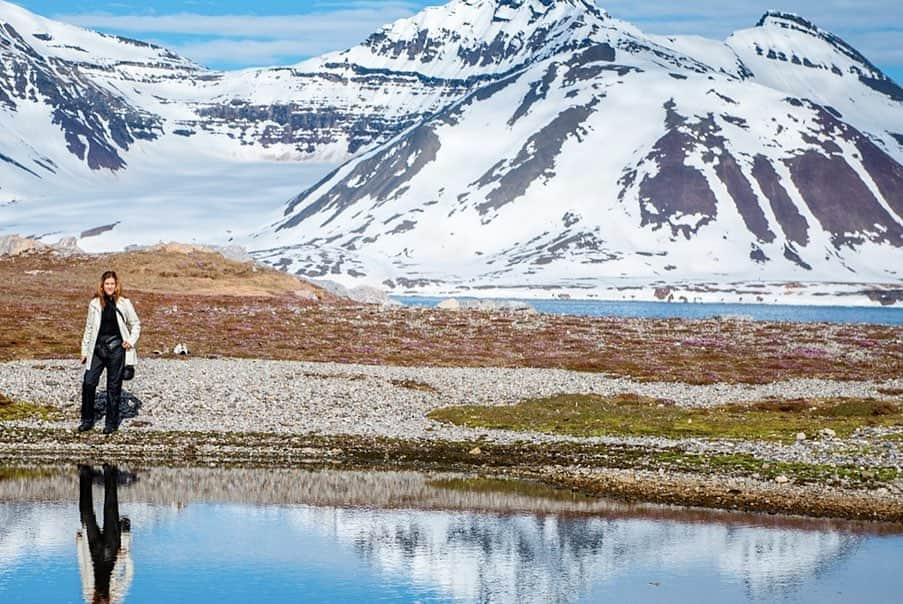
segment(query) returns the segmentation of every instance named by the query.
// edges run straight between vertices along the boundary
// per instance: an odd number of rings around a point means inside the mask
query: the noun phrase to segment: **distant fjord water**
[[[642,301],[616,301],[569,299],[533,299],[505,298],[510,301],[527,303],[539,312],[543,313],[598,317],[681,319],[736,318],[758,321],[784,321],[805,323],[818,322],[856,324],[903,325],[903,308],[891,307],[871,307],[761,304],[656,302]],[[409,296],[392,296],[392,299],[409,306],[433,307],[449,297]],[[478,300],[470,297],[457,297],[458,300]]]

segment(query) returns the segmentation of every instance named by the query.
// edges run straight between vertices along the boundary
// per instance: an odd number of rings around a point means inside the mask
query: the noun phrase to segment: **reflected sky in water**
[[[93,504],[99,522],[111,488],[118,488],[118,514],[129,519],[130,530],[116,565],[131,564],[128,584],[112,591],[112,602],[432,602],[845,602],[896,602],[903,584],[903,536],[859,533],[836,525],[714,515],[707,521],[698,515],[651,514],[614,508],[607,512],[502,512],[497,509],[462,509],[461,492],[450,493],[447,500],[418,475],[393,475],[385,481],[395,490],[425,493],[426,509],[418,509],[408,494],[409,506],[367,507],[353,494],[354,507],[303,503],[312,496],[341,499],[361,482],[361,474],[289,475],[283,503],[223,501],[228,493],[242,490],[234,474],[216,474],[220,486],[201,489],[202,481],[173,472],[141,486],[141,476],[116,486],[98,470],[93,485]],[[84,587],[85,565],[79,563],[79,540],[86,514],[79,512],[79,476],[49,478],[43,491],[14,490],[6,480],[0,486],[0,602],[92,602]]]

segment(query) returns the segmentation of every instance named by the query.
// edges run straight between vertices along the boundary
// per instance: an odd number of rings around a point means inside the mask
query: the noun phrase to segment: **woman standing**
[[[81,362],[87,366],[82,385],[81,422],[78,428],[79,433],[89,430],[94,426],[94,408],[95,396],[101,373],[106,369],[107,395],[104,434],[110,434],[118,428],[121,393],[124,370],[126,365],[134,366],[137,360],[135,346],[140,335],[140,322],[131,302],[122,296],[121,284],[115,272],[107,271],[102,275],[98,289],[89,305],[86,324],[81,349]]]

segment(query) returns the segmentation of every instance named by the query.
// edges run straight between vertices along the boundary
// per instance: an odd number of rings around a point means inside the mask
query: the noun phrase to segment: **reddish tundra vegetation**
[[[594,318],[499,312],[457,311],[358,305],[339,299],[285,274],[224,259],[216,253],[163,250],[64,257],[45,252],[0,257],[0,360],[77,357],[87,302],[102,270],[117,269],[142,319],[141,355],[168,354],[176,343],[185,343],[194,355],[401,365],[539,367],[601,372],[648,381],[677,381],[699,384],[721,382],[762,383],[791,378],[823,378],[845,380],[884,380],[903,376],[903,328],[892,326],[776,323],[713,319],[707,320]]]

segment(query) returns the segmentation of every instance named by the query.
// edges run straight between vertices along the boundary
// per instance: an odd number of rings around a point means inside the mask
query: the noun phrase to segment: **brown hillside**
[[[334,296],[292,275],[253,264],[234,261],[207,249],[178,244],[166,244],[145,250],[110,254],[84,254],[65,256],[46,251],[32,251],[13,256],[0,256],[0,279],[12,289],[70,291],[82,291],[91,296],[100,276],[105,270],[115,270],[122,280],[125,290],[190,295],[265,296],[280,296],[291,295],[323,301],[334,300]]]

